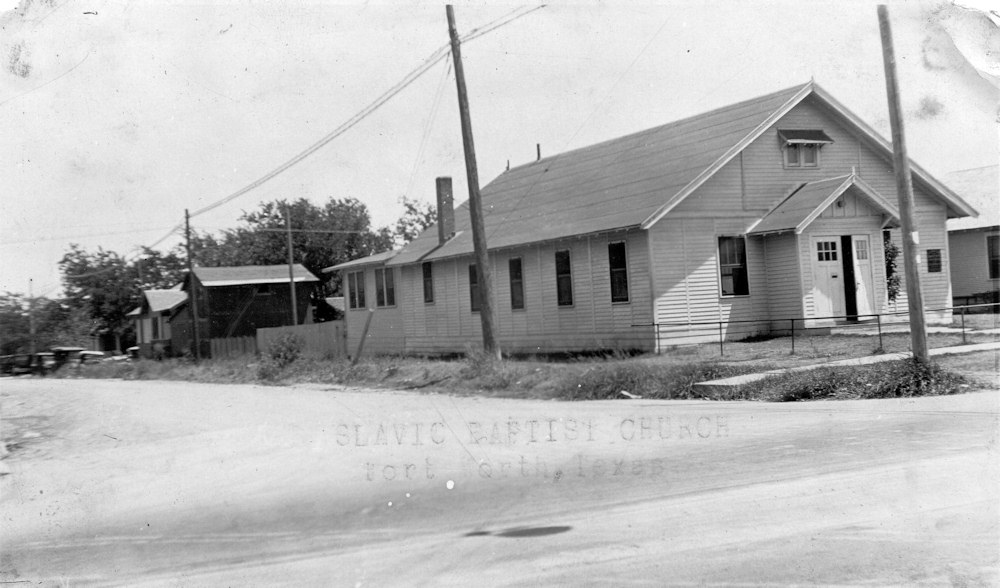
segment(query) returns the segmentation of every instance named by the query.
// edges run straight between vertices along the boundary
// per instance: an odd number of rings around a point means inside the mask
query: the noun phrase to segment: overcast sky
[[[367,3],[363,5],[268,1],[215,3],[5,0],[0,25],[0,291],[26,292],[33,277],[35,295],[59,295],[58,261],[72,243],[129,253],[162,237],[182,220],[185,207],[195,211],[248,185],[341,125],[412,71],[448,40],[444,5]],[[556,3],[532,12],[462,46],[482,185],[506,168],[533,160],[538,142],[544,156],[609,139],[814,79],[885,136],[890,136],[875,2],[795,2],[685,2],[633,5]],[[319,204],[330,197],[356,197],[368,205],[376,225],[390,224],[399,216],[401,195],[433,203],[435,176],[453,175],[457,200],[467,198],[454,77],[445,59],[362,122],[274,180],[191,222],[198,231],[234,227],[240,214],[269,199],[305,197]],[[945,2],[890,2],[910,156],[935,175],[998,163],[998,77],[1000,70],[999,18],[981,11]],[[460,34],[502,18],[518,6],[489,7],[481,2],[455,6]],[[162,242],[165,249],[180,242],[177,236]]]

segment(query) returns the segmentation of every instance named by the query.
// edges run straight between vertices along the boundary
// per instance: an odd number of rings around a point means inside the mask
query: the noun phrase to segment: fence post
[[[883,352],[885,352],[882,336],[881,323],[881,314],[876,314],[878,332],[879,342],[879,349]]]
[[[723,324],[721,321],[717,324],[719,325],[720,349],[720,356],[724,356],[724,341],[723,328]]]
[[[790,320],[791,324],[791,355],[795,355],[795,319],[793,318]]]
[[[961,315],[961,319],[962,337],[963,345],[967,343],[966,339],[965,318],[965,306],[962,305],[960,315]]]

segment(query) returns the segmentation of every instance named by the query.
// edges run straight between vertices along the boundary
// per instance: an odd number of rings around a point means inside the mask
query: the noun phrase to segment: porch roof
[[[793,231],[798,235],[843,194],[852,188],[897,223],[900,216],[895,206],[854,173],[849,175],[820,180],[802,185],[759,221],[747,233],[751,235],[760,235]]]

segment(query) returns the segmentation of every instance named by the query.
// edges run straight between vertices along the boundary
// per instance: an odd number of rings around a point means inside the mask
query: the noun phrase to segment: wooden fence
[[[247,355],[255,355],[257,352],[257,340],[253,337],[236,337],[232,338],[214,338],[210,340],[210,349],[212,359],[218,359],[235,358]]]
[[[302,344],[302,355],[323,359],[347,357],[346,342],[346,323],[342,321],[329,321],[327,322],[295,326],[264,328],[258,329],[256,333],[257,348],[262,352],[266,351],[273,341],[285,334],[291,334],[299,338]]]

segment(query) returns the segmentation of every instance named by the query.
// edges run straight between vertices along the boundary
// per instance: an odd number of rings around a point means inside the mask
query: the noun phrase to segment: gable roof
[[[945,180],[950,188],[960,195],[979,211],[980,215],[976,218],[969,217],[949,220],[947,226],[949,231],[977,229],[1000,226],[1000,166],[993,165],[952,172],[945,176]]]
[[[481,190],[486,238],[491,249],[632,228],[649,229],[803,100],[812,95],[854,126],[856,132],[891,162],[891,144],[811,81],[804,84],[634,134],[550,157],[505,172]],[[387,265],[396,265],[469,254],[473,251],[469,214],[455,212],[457,235],[439,246],[435,227],[427,230],[400,251]],[[949,216],[975,214],[970,206],[913,163],[913,177],[948,204]],[[467,201],[458,210],[468,211]]]
[[[184,303],[187,299],[187,293],[180,290],[170,289],[168,290],[149,290],[142,292],[145,298],[151,312],[160,312],[172,310]]]
[[[197,267],[192,270],[204,287],[212,287],[257,284],[289,283],[289,265],[269,265],[267,266],[209,267]],[[293,264],[294,282],[316,282],[320,280],[300,264]]]
[[[801,186],[778,205],[746,233],[751,234],[769,234],[793,231],[798,235],[817,218],[842,195],[849,189],[853,188],[897,223],[900,216],[895,206],[855,174],[841,176],[807,183]]]

